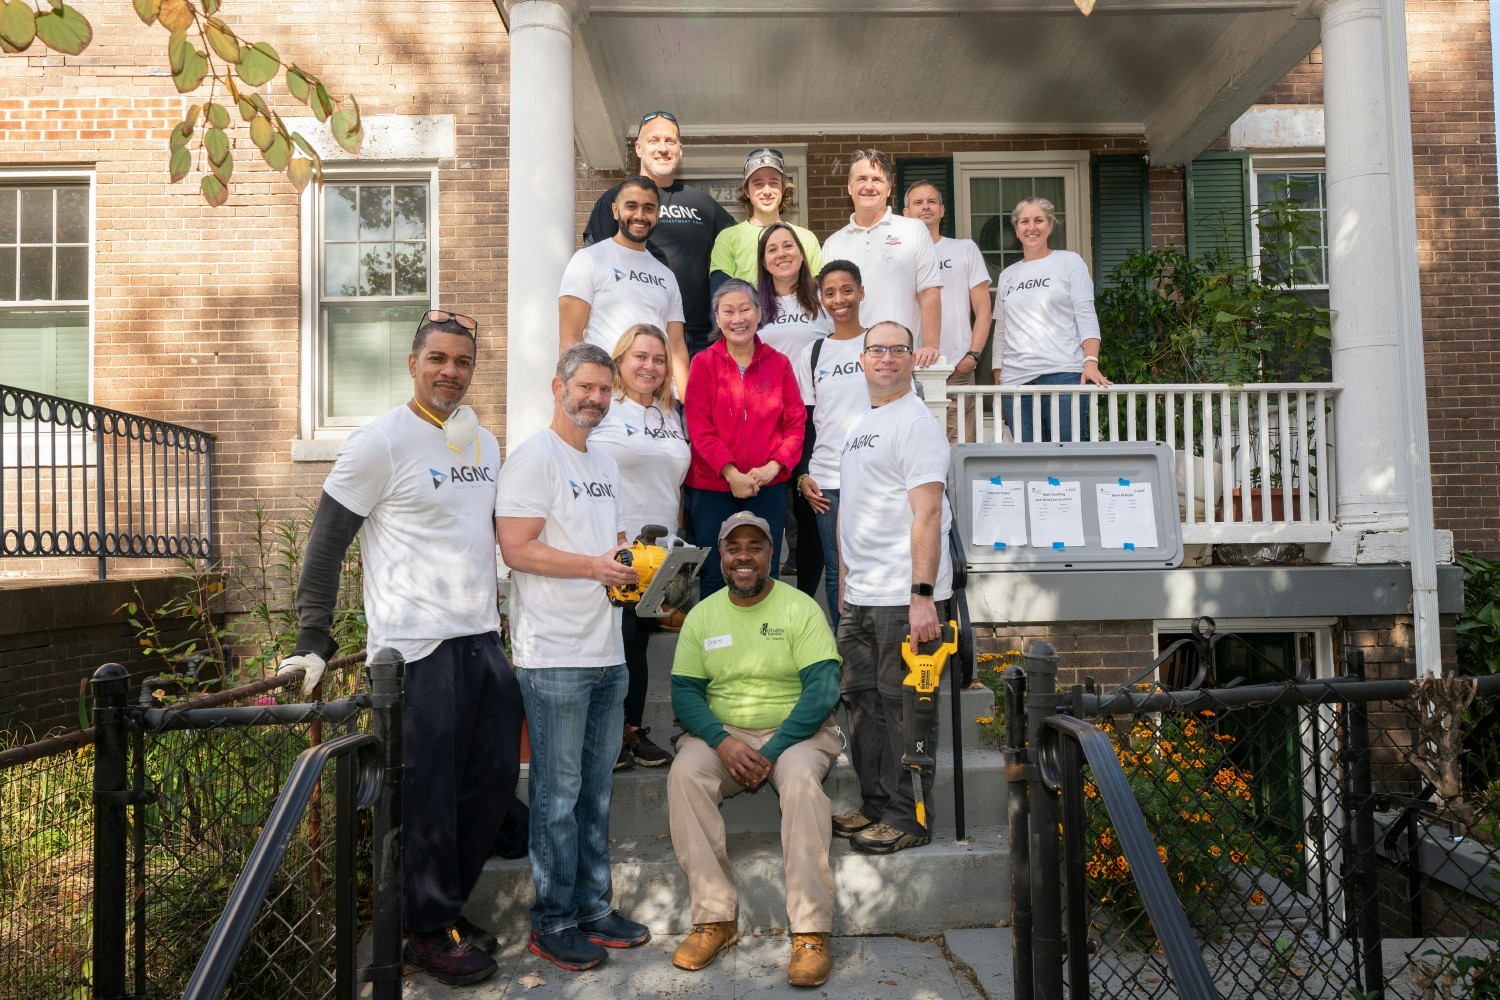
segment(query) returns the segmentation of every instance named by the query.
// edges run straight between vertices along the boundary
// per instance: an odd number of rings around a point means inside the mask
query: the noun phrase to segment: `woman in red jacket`
[[[686,478],[689,506],[698,544],[714,549],[720,524],[741,509],[751,511],[770,523],[774,544],[771,575],[778,575],[786,510],[787,483],[801,453],[806,414],[790,359],[762,342],[756,333],[761,319],[756,290],[746,282],[731,278],[713,293],[712,311],[719,337],[692,360],[686,393],[685,412],[691,448],[691,462]],[[700,596],[707,596],[724,585],[716,550],[704,563],[700,579]]]

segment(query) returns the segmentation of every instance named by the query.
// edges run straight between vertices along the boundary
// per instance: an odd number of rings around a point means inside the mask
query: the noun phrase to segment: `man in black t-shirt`
[[[711,252],[718,233],[734,224],[734,219],[705,191],[685,186],[676,176],[682,160],[681,132],[674,116],[665,112],[653,112],[644,116],[634,146],[643,174],[651,178],[661,191],[658,225],[650,237],[647,248],[673,272],[678,282],[684,310],[685,338],[690,355],[706,348],[712,324],[709,314],[709,268]],[[619,186],[604,192],[595,203],[583,235],[584,247],[613,237],[618,227],[611,211]],[[686,372],[676,376],[685,384]]]

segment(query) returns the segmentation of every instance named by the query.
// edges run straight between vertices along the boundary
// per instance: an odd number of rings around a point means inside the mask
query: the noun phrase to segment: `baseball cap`
[[[769,522],[749,511],[740,511],[727,518],[722,524],[718,534],[718,540],[721,544],[730,532],[731,533],[737,527],[749,525],[757,528],[765,535],[768,540],[773,540]]]
[[[772,167],[785,177],[786,173],[784,158],[780,150],[769,147],[760,147],[750,151],[745,162],[743,180],[747,181],[755,171],[764,167]]]

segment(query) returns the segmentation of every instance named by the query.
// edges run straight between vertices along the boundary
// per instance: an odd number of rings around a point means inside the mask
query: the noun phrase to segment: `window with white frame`
[[[706,191],[737,221],[744,221],[748,216],[747,209],[738,199],[743,182],[743,169],[747,154],[759,145],[694,145],[686,147],[682,165],[678,175],[684,184]],[[774,147],[782,153],[788,176],[797,186],[793,205],[783,216],[785,221],[805,226],[806,164],[806,144],[784,144]]]
[[[330,176],[313,198],[308,220],[312,245],[316,247],[310,299],[314,346],[312,365],[314,431],[348,429],[399,404],[411,391],[407,364],[413,332],[436,295],[435,184],[431,170]]]
[[[1328,286],[1327,206],[1324,167],[1321,158],[1300,157],[1295,159],[1258,158],[1253,161],[1255,211],[1252,215],[1256,230],[1256,244],[1259,267],[1268,279],[1294,289],[1322,289]],[[1281,207],[1280,217],[1263,211],[1272,206]]]
[[[41,175],[36,177],[0,174],[0,381],[21,388],[87,402],[90,383],[90,271],[92,244],[90,176]]]
[[[953,159],[958,236],[974,240],[979,245],[994,280],[1004,268],[1022,259],[1022,250],[1009,218],[1016,204],[1026,197],[1042,197],[1053,203],[1058,223],[1049,241],[1050,248],[1074,250],[1088,260],[1089,211],[1087,181],[1090,160],[1087,151],[1007,152],[1003,153],[955,153]]]

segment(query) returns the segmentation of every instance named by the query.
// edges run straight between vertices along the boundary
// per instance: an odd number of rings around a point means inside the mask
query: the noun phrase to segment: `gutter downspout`
[[[1431,485],[1428,418],[1422,324],[1411,127],[1409,68],[1404,0],[1381,0],[1381,25],[1386,88],[1387,138],[1397,273],[1399,381],[1401,386],[1404,447],[1402,458],[1406,477],[1415,662],[1418,677],[1442,674],[1434,518]]]

